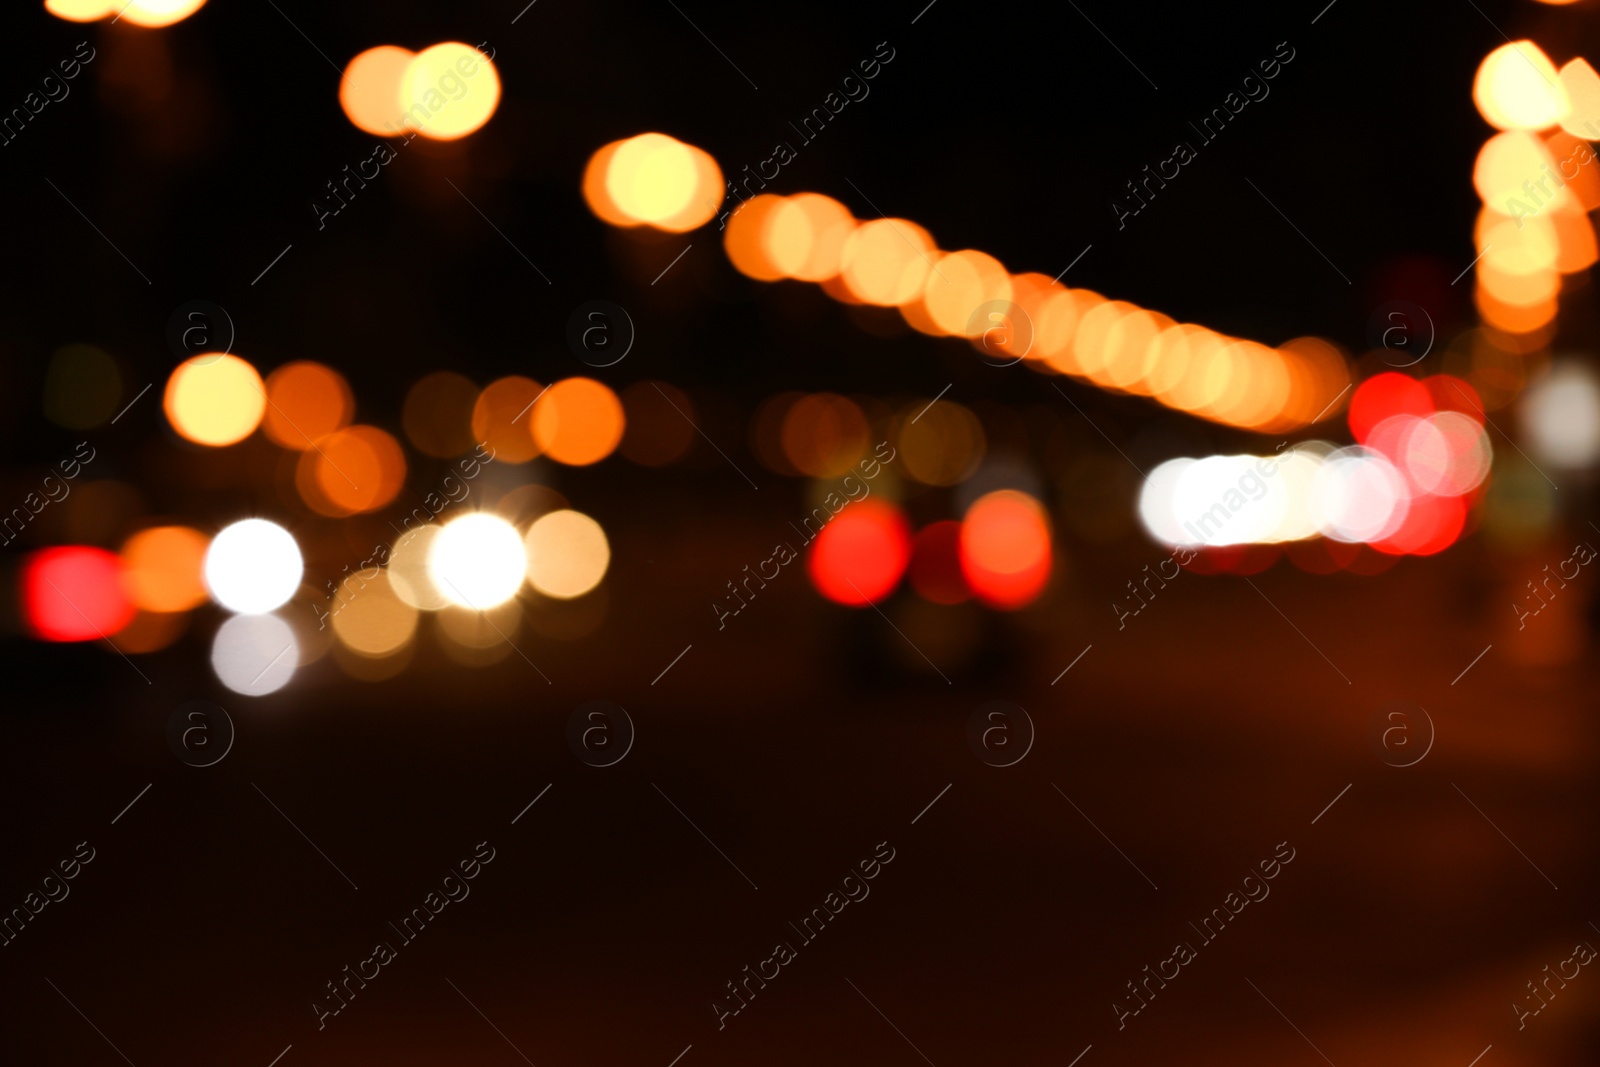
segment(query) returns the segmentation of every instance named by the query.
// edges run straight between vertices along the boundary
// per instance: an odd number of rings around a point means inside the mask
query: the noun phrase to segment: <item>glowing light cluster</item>
[[[397,46],[383,45],[362,51],[347,64],[339,88],[340,104],[349,120],[365,132],[387,137],[417,134],[436,140],[455,140],[474,132],[487,123],[496,111],[502,91],[497,71],[489,56],[461,42],[444,42],[415,53]]]
[[[529,378],[515,375],[496,380],[477,394],[470,406],[470,436],[491,449],[497,463],[522,464],[542,454],[566,466],[592,465],[613,453],[623,438],[627,422],[624,405],[607,385],[586,377],[565,378],[546,387]],[[425,404],[436,408],[446,401],[407,398],[407,430],[425,451],[432,451],[431,442],[437,431],[421,426]],[[450,411],[440,413],[459,423],[461,400],[449,401]]]
[[[464,516],[404,544],[391,560],[388,572],[396,597],[417,609],[435,611],[452,604],[481,612],[509,602],[527,580],[538,592],[559,601],[581,597],[599,586],[610,564],[610,546],[603,529],[592,517],[564,507],[544,514],[534,521],[524,535],[503,518],[483,511]]]
[[[225,685],[247,695],[261,695],[286,685],[298,668],[332,649],[335,663],[350,677],[371,681],[392,677],[409,664],[426,616],[445,653],[462,665],[482,667],[510,654],[516,633],[529,620],[543,634],[560,637],[583,636],[604,618],[605,598],[584,599],[599,588],[610,566],[611,548],[602,526],[588,515],[564,507],[540,512],[524,532],[498,513],[473,512],[441,525],[423,525],[396,540],[384,564],[347,572],[318,613],[322,626],[290,625],[311,618],[294,611],[242,615],[224,625],[213,644],[213,667]],[[206,574],[214,596],[227,607],[264,607],[290,585],[286,573],[273,596],[258,588],[260,574],[247,575],[239,561],[256,558],[258,570],[277,571],[276,549],[252,550],[267,531],[252,529],[249,520],[245,538],[225,530],[207,558]],[[507,515],[517,511],[511,494],[500,505]],[[525,581],[544,601],[521,596]]]
[[[1045,590],[1054,567],[1050,522],[1041,504],[1027,493],[1005,488],[983,495],[971,504],[962,520],[935,521],[912,536],[905,515],[897,505],[874,497],[851,505],[822,529],[807,551],[807,572],[814,588],[828,600],[851,607],[872,607],[893,592],[905,576],[920,597],[935,604],[951,605],[974,599],[999,610],[1017,610],[1035,601]]]
[[[583,175],[582,192],[591,211],[605,222],[620,227],[647,226],[670,232],[685,232],[705,224],[715,216],[725,194],[721,170],[709,153],[664,134],[651,132],[606,144],[593,154]]]
[[[744,202],[726,223],[725,250],[737,270],[760,281],[795,280],[818,283],[838,301],[896,308],[907,324],[926,335],[965,338],[990,361],[1002,365],[1024,362],[1035,370],[1078,377],[1112,391],[1147,396],[1167,406],[1225,424],[1267,431],[1297,428],[1332,415],[1350,378],[1345,356],[1329,342],[1306,337],[1275,348],[1222,334],[1086,290],[1065,288],[1043,274],[1011,274],[996,258],[977,250],[940,251],[926,229],[904,219],[881,218],[859,224],[839,201],[814,192],[784,197],[763,193]]]
[[[1473,233],[1477,251],[1474,299],[1483,322],[1513,339],[1516,349],[1527,352],[1542,343],[1557,317],[1562,276],[1585,271],[1598,260],[1596,233],[1586,213],[1600,207],[1600,168],[1589,140],[1600,138],[1600,78],[1586,60],[1577,57],[1559,70],[1533,41],[1512,42],[1492,51],[1480,65],[1472,94],[1482,117],[1500,131],[1485,142],[1474,165],[1473,181],[1483,204]]]
[[[1488,476],[1492,455],[1475,394],[1460,380],[1441,375],[1423,382],[1388,372],[1364,382],[1350,402],[1349,426],[1360,444],[1342,448],[1323,441],[1309,441],[1274,457],[1245,455],[1170,460],[1152,471],[1141,490],[1139,516],[1153,537],[1168,544],[1225,547],[1302,541],[1319,537],[1351,544],[1363,543],[1389,555],[1437,553],[1455,541],[1465,526],[1470,503]]]

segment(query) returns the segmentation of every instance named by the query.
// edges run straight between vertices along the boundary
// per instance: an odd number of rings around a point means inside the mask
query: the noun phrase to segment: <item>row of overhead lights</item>
[[[896,309],[910,327],[928,335],[965,338],[994,362],[1025,364],[1038,371],[1075,376],[1112,391],[1141,395],[1211,421],[1275,433],[1307,426],[1334,413],[1351,376],[1344,355],[1328,341],[1307,337],[1275,347],[1229,336],[1084,289],[1069,289],[1038,273],[1013,274],[986,252],[940,250],[926,228],[905,219],[856,220],[840,201],[815,192],[783,196],[761,193],[744,200],[707,153],[661,133],[647,133],[605,145],[592,156],[583,176],[582,191],[592,212],[611,225],[683,232],[715,218],[727,192],[732,208],[724,213],[726,253],[737,270],[760,281],[788,279],[815,283],[840,302]]]

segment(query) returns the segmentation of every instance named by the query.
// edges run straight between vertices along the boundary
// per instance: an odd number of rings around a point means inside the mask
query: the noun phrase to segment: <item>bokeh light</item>
[[[400,107],[407,125],[415,127],[423,136],[438,140],[454,140],[475,132],[490,120],[497,108],[502,91],[497,71],[489,57],[471,46],[458,42],[445,42],[422,50],[411,60],[400,81]]]
[[[1553,126],[1569,113],[1570,104],[1561,79],[1554,65],[1541,49],[1531,41],[1523,40],[1506,44],[1494,50],[1484,59],[1477,72],[1473,88],[1473,99],[1484,119],[1496,128],[1536,130]]]
[[[748,438],[751,451],[767,469],[784,476],[795,476],[801,473],[790,462],[784,452],[783,436],[784,424],[790,409],[807,394],[792,390],[786,390],[765,398],[750,418]]]
[[[35,637],[54,642],[79,642],[111,637],[133,620],[136,608],[123,588],[121,559],[107,550],[85,546],[58,546],[31,553],[23,565],[20,583],[23,619]]]
[[[1005,365],[1024,360],[1036,370],[1080,376],[1111,390],[1154,397],[1161,403],[1216,422],[1266,432],[1285,432],[1337,413],[1351,376],[1346,355],[1321,338],[1298,338],[1279,348],[1231,337],[1086,290],[1068,290],[1039,272],[1011,275],[997,259],[978,250],[941,253],[926,230],[907,220],[882,218],[858,224],[837,200],[811,192],[784,197],[764,193],[740,204],[726,221],[725,251],[737,271],[762,281],[790,278],[812,281],[841,303],[897,307],[904,322],[924,335],[964,337]],[[1539,137],[1519,129],[1490,140],[1475,176],[1481,188],[1514,197],[1550,153]],[[1494,298],[1521,302],[1501,318],[1526,315],[1557,283],[1543,276],[1498,284]],[[1570,234],[1553,266],[1577,272],[1600,257],[1590,234],[1565,217],[1560,225]],[[620,226],[633,222],[594,189],[621,142],[597,152],[584,178],[585,195],[598,214]],[[1556,213],[1577,202],[1573,194],[1559,189],[1551,205]],[[995,323],[1008,327],[1002,351],[993,351]],[[758,448],[767,466],[780,471],[787,461],[775,462]],[[859,320],[876,334],[870,315]],[[1599,175],[1593,193],[1600,202]]]
[[[902,310],[910,324],[922,332],[965,337],[977,336],[989,325],[987,321],[972,323],[974,310],[990,301],[1007,300],[1012,296],[1010,278],[1003,265],[993,257],[979,251],[965,250],[937,257],[925,279],[920,306],[907,304]]]
[[[1482,259],[1506,273],[1528,273],[1552,270],[1557,266],[1561,252],[1560,238],[1553,221],[1554,211],[1514,219],[1488,206],[1480,211],[1474,235]]]
[[[914,223],[903,219],[883,218],[869,221],[851,230],[840,251],[840,274],[852,294],[865,303],[896,308],[918,298],[937,252],[934,242],[926,230]]]
[[[1532,203],[1522,184],[1542,178],[1547,170],[1554,171],[1556,163],[1545,144],[1537,136],[1522,130],[1509,130],[1489,138],[1481,148],[1474,165],[1473,178],[1475,188],[1485,205],[1505,215],[1530,214],[1539,207],[1572,202],[1572,195],[1561,187],[1555,187],[1543,205]]]
[[[1346,542],[1376,542],[1400,530],[1410,506],[1410,498],[1404,476],[1381,454],[1356,445],[1333,452],[1318,470],[1313,489],[1315,511],[1319,527],[1324,536]]]
[[[1214,548],[1293,541],[1316,537],[1320,532],[1313,506],[1313,484],[1324,457],[1334,447],[1326,442],[1310,441],[1272,456],[1240,455],[1174,459],[1155,468],[1146,480],[1140,494],[1139,518],[1157,541],[1172,545],[1203,545]]]
[[[121,547],[125,586],[133,603],[145,612],[162,613],[183,612],[196,607],[206,600],[203,567],[209,541],[203,533],[189,526],[157,526],[139,531],[127,539]]]
[[[252,365],[237,356],[220,353],[207,353],[187,359],[172,372],[165,389],[164,410],[175,431],[188,440],[206,446],[219,447],[233,444],[250,435],[261,422],[267,403],[262,380]]]
[[[1165,544],[1176,545],[1199,542],[1205,540],[1185,530],[1183,524],[1185,519],[1179,516],[1176,507],[1177,488],[1185,471],[1198,461],[1188,458],[1176,458],[1162,463],[1150,472],[1142,485],[1138,505],[1138,512],[1141,523],[1154,539]]]
[[[1307,336],[1293,339],[1279,346],[1279,352],[1299,366],[1301,377],[1285,409],[1285,420],[1273,429],[1288,430],[1339,416],[1347,405],[1351,378],[1350,368],[1344,353],[1332,343],[1322,338]]]
[[[606,573],[610,559],[609,543],[600,524],[590,517],[574,510],[558,510],[543,515],[530,526],[525,539],[528,581],[538,592],[556,599],[572,599],[588,593],[598,585]]]
[[[585,167],[580,189],[585,202],[596,216],[609,225],[621,227],[630,227],[636,224],[632,216],[624,213],[613,201],[606,187],[611,164],[618,150],[626,142],[619,140],[604,145],[593,153]]]
[[[1522,399],[1521,423],[1531,449],[1541,459],[1566,469],[1590,469],[1600,458],[1600,381],[1588,364],[1570,360],[1556,363],[1546,376],[1529,387]]]
[[[257,614],[271,611],[285,603],[297,591],[303,572],[303,562],[299,547],[292,535],[281,526],[267,520],[250,519],[237,522],[223,529],[212,539],[205,556],[203,572],[206,586],[215,600],[226,609],[243,614]]]
[[[380,136],[393,137],[403,133],[402,82],[415,54],[406,49],[389,45],[382,45],[362,51],[347,63],[339,87],[340,104],[350,122],[365,132]]]
[[[120,373],[112,357],[99,348],[84,344],[62,346],[52,355],[45,374],[43,409],[45,416],[56,424],[69,429],[89,429],[102,424],[116,414],[122,390]]]
[[[531,413],[533,438],[537,446],[553,460],[573,467],[594,464],[609,455],[623,438],[625,419],[623,406],[611,389],[599,382],[585,377],[573,377],[554,383],[548,388]]]
[[[1050,523],[1042,506],[1030,495],[1010,488],[985,494],[972,504],[962,521],[959,549],[962,571],[971,589],[986,605],[1011,611],[1029,604],[1042,593],[1050,577],[1052,562]]]
[[[1254,573],[1277,556],[1235,550],[1325,537],[1342,544],[1370,543],[1380,556],[1436,553],[1462,535],[1470,503],[1488,478],[1493,456],[1490,442],[1478,418],[1457,409],[1419,414],[1403,411],[1385,417],[1363,431],[1366,444],[1341,448],[1324,441],[1307,441],[1275,456],[1216,456],[1168,461],[1151,472],[1141,491],[1138,513],[1153,537],[1167,544],[1202,544],[1212,551],[1199,565],[1208,573]],[[1314,573],[1331,573],[1357,558],[1343,548],[1313,551],[1290,547],[1290,559]],[[1438,375],[1422,391],[1447,386],[1454,380]],[[1365,405],[1351,409],[1358,422],[1372,413]],[[1417,396],[1403,397],[1418,409]],[[1362,557],[1378,567],[1381,559]]]
[[[228,689],[245,696],[263,696],[282,688],[292,679],[299,666],[299,643],[291,625],[275,614],[253,614],[230,617],[218,628],[212,642],[211,665],[218,678]]]
[[[775,281],[784,277],[784,272],[769,258],[765,237],[768,221],[785,202],[785,198],[770,194],[760,194],[740,204],[727,221],[724,240],[725,250],[735,268],[749,277],[763,281]]]
[[[1559,71],[1560,80],[1569,100],[1569,112],[1561,121],[1562,129],[1576,138],[1588,139],[1600,136],[1600,77],[1586,59],[1578,57],[1565,64]]]
[[[1533,350],[1543,346],[1544,342],[1539,339],[1539,332],[1553,323],[1559,310],[1558,301],[1552,298],[1530,304],[1517,304],[1498,299],[1481,285],[1476,285],[1473,292],[1474,304],[1485,324],[1491,326],[1507,335],[1526,335],[1534,338],[1528,347]]]
[[[819,393],[802,397],[789,406],[783,417],[781,436],[782,451],[794,469],[816,478],[836,477],[851,469],[867,449],[870,428],[866,417],[858,405],[849,399],[832,393]]]
[[[456,519],[443,527],[429,549],[428,569],[438,588],[455,603],[479,611],[499,605],[514,597],[526,577],[527,560],[522,539],[512,525],[499,517],[485,513],[474,513]]]
[[[1482,425],[1486,418],[1484,404],[1481,396],[1471,383],[1451,374],[1436,374],[1422,380],[1422,384],[1428,391],[1434,410],[1441,412],[1455,412],[1466,415]]]
[[[712,157],[700,149],[661,133],[646,133],[601,147],[592,158],[586,171],[583,189],[586,201],[598,217],[616,226],[646,225],[670,232],[685,232],[705,224],[715,216],[724,196],[723,175]]]
[[[927,485],[952,486],[967,479],[975,472],[984,457],[986,446],[985,434],[978,418],[967,408],[948,400],[931,403],[920,399],[904,409],[897,439],[899,457],[910,477]]]
[[[476,442],[485,442],[494,455],[496,462],[518,464],[532,460],[539,452],[531,428],[531,409],[543,390],[539,383],[522,376],[508,376],[491,383],[478,397],[472,409],[471,432]]]
[[[470,450],[481,439],[473,437],[473,421],[479,390],[472,381],[453,371],[439,371],[420,378],[408,391],[402,408],[402,425],[407,438],[415,448],[427,455],[439,458],[450,458]]]
[[[1247,455],[1214,455],[1183,466],[1172,489],[1171,509],[1174,521],[1181,525],[1181,542],[1221,547],[1275,539],[1288,509],[1288,495],[1282,480],[1275,477],[1264,477],[1257,467],[1258,457]]]
[[[1427,416],[1435,410],[1428,389],[1418,380],[1396,372],[1384,372],[1367,379],[1356,389],[1350,401],[1348,421],[1351,432],[1356,441],[1364,443],[1377,425],[1387,419],[1397,415]]]
[[[354,425],[320,438],[311,450],[302,453],[296,467],[296,487],[309,507],[321,514],[338,517],[376,510],[393,501],[403,486],[407,468],[403,451],[393,436],[374,426]]]
[[[1548,214],[1558,241],[1558,253],[1553,266],[1560,273],[1573,274],[1587,271],[1600,258],[1594,227],[1586,213],[1587,206],[1555,205]],[[1573,181],[1566,188],[1577,197],[1585,186],[1592,184],[1596,193],[1600,195],[1600,173],[1592,167],[1579,173],[1589,181],[1582,184]]]
[[[309,449],[321,438],[345,426],[353,415],[354,405],[352,393],[343,376],[331,368],[315,362],[299,361],[280,366],[267,377],[265,384],[268,405],[262,418],[262,430],[268,438],[282,447],[299,451]]]
[[[892,591],[904,574],[910,558],[911,541],[908,527],[898,508],[881,500],[865,499],[850,506],[825,525],[809,547],[806,560],[807,571],[814,586],[828,600],[854,607],[864,607],[874,604]]]
[[[395,654],[410,642],[418,624],[418,610],[399,595],[392,586],[388,572],[381,571],[370,579],[354,573],[341,582],[340,603],[330,619],[335,636],[346,649],[359,656],[381,658]]]
[[[200,9],[207,0],[131,0],[124,6],[117,6],[120,19],[140,27],[157,28],[171,25],[188,17]]]
[[[1403,440],[1398,464],[1415,491],[1440,496],[1462,496],[1477,488],[1488,475],[1492,458],[1492,451],[1487,435],[1479,422],[1457,412],[1438,412],[1416,422]]]
[[[820,282],[839,274],[841,253],[855,226],[855,221],[849,211],[837,200],[820,194],[802,193],[784,199],[766,218],[762,236],[766,260],[783,276],[803,281]]]
[[[109,16],[116,10],[114,0],[46,0],[44,5],[48,13],[65,20],[77,22],[90,22]]]
[[[419,610],[437,611],[454,602],[435,580],[427,564],[434,541],[443,529],[440,525],[428,524],[407,532],[397,539],[389,556],[386,570],[391,589],[403,602]]]
[[[1380,552],[1393,555],[1409,554],[1422,556],[1433,555],[1450,546],[1460,535],[1465,523],[1467,512],[1465,500],[1458,496],[1442,496],[1429,494],[1412,497],[1397,528],[1372,542],[1372,547]]]

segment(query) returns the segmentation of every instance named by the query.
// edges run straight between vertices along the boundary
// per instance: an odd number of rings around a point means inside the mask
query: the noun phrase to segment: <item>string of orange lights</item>
[[[741,201],[726,222],[725,250],[735,268],[758,281],[811,281],[839,301],[897,309],[909,326],[926,335],[965,338],[992,360],[1082,379],[1112,391],[1150,397],[1163,405],[1220,423],[1265,432],[1291,431],[1332,416],[1351,379],[1347,359],[1330,341],[1304,337],[1275,347],[1229,336],[1084,289],[1067,289],[1041,273],[1010,274],[996,258],[977,250],[941,251],[926,228],[906,219],[857,220],[841,202],[810,191],[787,196],[754,192],[747,177],[744,193],[725,183]],[[714,218],[726,188],[720,169],[707,153],[658,132],[606,144],[591,157],[582,180],[585,200],[596,216],[613,225],[683,232]]]

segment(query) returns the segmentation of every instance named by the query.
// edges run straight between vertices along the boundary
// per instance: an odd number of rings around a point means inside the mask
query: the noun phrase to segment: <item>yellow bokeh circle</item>
[[[176,432],[192,442],[213,447],[231,445],[250,435],[261,422],[266,406],[266,398],[261,377],[250,363],[232,354],[206,353],[191,358],[175,368],[167,384],[163,400],[165,413]]]
[[[405,123],[433,140],[454,140],[480,129],[495,114],[501,94],[500,80],[492,61],[477,49],[459,42],[446,42],[423,50],[410,62],[401,81],[401,106]]]

